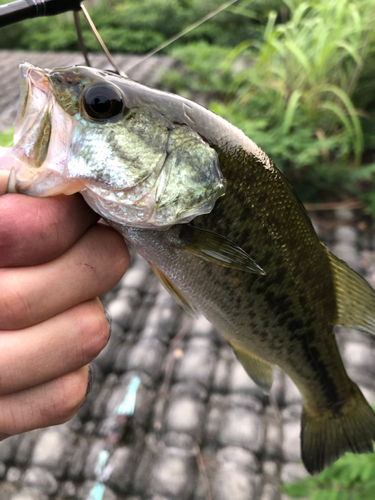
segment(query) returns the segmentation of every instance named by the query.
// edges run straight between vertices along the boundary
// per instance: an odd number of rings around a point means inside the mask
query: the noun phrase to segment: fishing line
[[[223,4],[200,19],[161,44],[159,46],[148,53],[139,61],[129,68],[128,71],[137,67],[160,51],[168,46],[213,17],[237,2],[239,0],[230,0]],[[94,24],[87,10],[82,3],[80,7],[91,29],[97,40],[111,64],[120,75],[129,78],[119,67],[111,55]],[[89,61],[88,54],[83,38],[78,12],[74,12],[74,17],[79,46],[82,53],[88,66],[92,66]]]
[[[95,36],[107,58],[119,75],[123,76],[128,79],[128,77],[119,67],[116,62],[111,55],[98,31],[95,26],[95,25],[88,12],[85,6],[81,4],[81,10],[86,19],[87,22]],[[78,40],[81,38],[83,44],[82,31],[79,36],[77,30]],[[78,29],[80,29],[80,25],[78,25]],[[77,28],[77,22],[76,24],[76,30]],[[85,47],[86,55],[87,53],[86,49]]]
[[[128,72],[141,64],[161,50],[177,40],[213,17],[222,11],[226,9],[239,0],[230,0],[205,16],[191,25],[186,28],[176,35],[164,42],[155,49],[148,53],[139,61],[128,69]]]
[[[87,66],[91,67],[91,65],[88,54],[87,49],[84,43],[81,26],[79,15],[79,12],[73,11],[75,25],[78,41],[80,49],[84,57]]]

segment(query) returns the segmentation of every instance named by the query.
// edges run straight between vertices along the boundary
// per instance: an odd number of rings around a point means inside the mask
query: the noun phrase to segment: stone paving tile
[[[307,474],[300,461],[300,434],[301,397],[294,383],[277,368],[270,401],[249,378],[224,340],[203,317],[190,319],[160,285],[145,261],[133,253],[130,268],[118,285],[102,298],[112,322],[112,335],[107,346],[93,363],[95,377],[91,392],[75,417],[65,425],[35,431],[0,442],[0,500],[88,500],[94,489],[103,486],[103,500],[287,500],[280,490],[281,482],[293,481]],[[324,220],[315,220],[314,224],[332,250],[347,260],[375,285],[375,233],[361,234],[353,223],[353,211],[338,211],[334,214],[335,228],[325,232]],[[14,120],[18,88],[16,84],[18,62],[24,59],[44,67],[81,62],[78,54],[44,54],[2,51],[0,57],[2,92],[0,98],[0,127],[7,128]],[[367,336],[341,328],[337,334],[340,349],[349,373],[360,386],[371,403],[375,403],[374,366],[375,343]],[[171,59],[158,58],[132,70],[134,78],[153,84],[158,72],[174,65]],[[125,70],[139,60],[138,56],[119,56],[119,62]],[[133,407],[123,407],[125,400],[129,406],[131,383],[138,383]],[[107,67],[104,56],[94,55],[93,60],[97,67]]]
[[[37,489],[41,492],[45,494],[50,496],[56,494],[59,488],[59,484],[55,477],[51,473],[45,469],[37,467],[29,467],[23,476],[23,481],[24,486],[29,487],[33,487]]]

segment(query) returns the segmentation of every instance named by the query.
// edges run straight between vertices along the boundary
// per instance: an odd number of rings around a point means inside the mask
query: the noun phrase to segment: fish
[[[228,342],[247,373],[264,392],[269,393],[276,364],[295,382],[302,396],[301,456],[308,473],[317,474],[348,451],[356,453],[372,452],[375,438],[375,414],[358,387],[349,377],[342,362],[334,333],[335,325],[345,326],[373,336],[375,332],[375,292],[365,280],[329,251],[319,239],[305,209],[288,180],[263,151],[239,129],[196,103],[177,95],[151,88],[111,72],[80,66],[45,70],[24,62],[20,67],[21,95],[14,136],[13,157],[18,160],[9,177],[8,191],[43,197],[80,192],[88,204],[110,225],[120,232],[127,243],[146,259],[163,285],[190,314],[202,312]]]

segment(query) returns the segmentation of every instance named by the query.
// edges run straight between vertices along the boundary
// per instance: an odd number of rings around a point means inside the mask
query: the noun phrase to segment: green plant
[[[282,489],[290,498],[307,498],[310,500],[373,500],[375,488],[375,454],[363,454],[359,455],[348,453],[331,466],[315,477],[309,477],[300,481],[283,485]]]
[[[194,58],[187,47],[176,49],[172,53],[184,62],[190,74],[183,76],[188,86],[211,85],[212,97],[209,108],[236,125],[265,150],[296,186],[303,198],[309,198],[322,189],[326,191],[360,194],[365,185],[365,198],[373,197],[367,189],[374,171],[372,166],[363,171],[361,167],[364,157],[369,165],[374,161],[372,152],[375,148],[375,115],[370,113],[371,107],[375,102],[375,11],[372,0],[284,0],[289,9],[289,18],[283,23],[277,23],[279,16],[275,11],[270,11],[261,40],[256,38],[245,40],[236,48],[227,48],[214,69],[207,61],[206,53],[198,47]]]
[[[355,163],[359,165],[363,149],[363,135],[359,116],[351,99],[366,58],[374,52],[374,27],[375,13],[372,0],[336,0],[304,2],[288,0],[292,15],[290,21],[281,25],[275,26],[276,13],[271,13],[264,34],[264,43],[260,46],[255,67],[251,73],[244,71],[237,79],[240,101],[245,102],[251,101],[251,94],[256,90],[268,95],[267,102],[273,101],[276,114],[284,136],[292,129],[296,120],[301,117],[308,123],[314,123],[317,131],[319,127],[327,134],[340,133],[342,141],[341,153],[346,157],[349,151],[354,152]]]
[[[0,132],[0,146],[5,147],[7,147],[12,146],[13,142],[13,137],[14,129],[10,129]]]
[[[87,3],[90,14],[110,51],[130,53],[144,53],[152,50],[160,44],[219,7],[217,0],[101,0]],[[235,46],[248,36],[260,38],[258,27],[264,22],[269,8],[280,9],[280,18],[285,17],[282,0],[269,0],[265,3],[261,0],[239,0],[236,4],[230,7],[178,40],[177,45],[184,45],[201,40],[209,44],[215,44],[223,46]],[[0,48],[8,49],[13,48],[32,50],[78,50],[72,13],[68,13],[50,18],[36,18],[0,29]],[[85,21],[81,21],[84,39],[90,51],[97,51],[101,50]],[[0,5],[8,2],[8,0],[0,0]]]

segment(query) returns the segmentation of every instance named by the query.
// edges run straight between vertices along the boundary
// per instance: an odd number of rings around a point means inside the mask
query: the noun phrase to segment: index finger
[[[12,154],[11,148],[0,148],[0,267],[11,267],[35,265],[52,260],[59,256],[72,246],[86,231],[93,224],[98,220],[99,216],[90,209],[80,195],[68,196],[59,196],[51,198],[34,198],[17,194],[5,194],[10,170],[18,161]]]
[[[70,248],[100,217],[91,210],[79,194],[69,196],[61,195],[49,198],[38,198],[17,194],[6,194],[0,197],[0,267],[12,267],[36,265],[53,260]]]
[[[18,160],[12,155],[12,148],[8,147],[0,147],[0,196],[6,193],[7,184],[8,182],[9,172]]]

